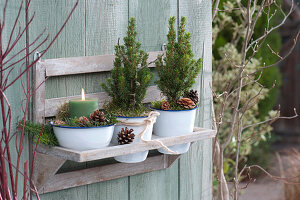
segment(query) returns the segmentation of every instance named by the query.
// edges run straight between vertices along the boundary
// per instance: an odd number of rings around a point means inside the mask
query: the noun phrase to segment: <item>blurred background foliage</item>
[[[234,78],[239,68],[233,67],[233,63],[238,63],[241,58],[241,50],[244,39],[245,27],[245,21],[242,17],[241,11],[238,7],[238,1],[234,0],[220,0],[219,8],[220,10],[217,14],[213,22],[213,88],[216,94],[222,94],[226,86],[224,83],[227,83]],[[272,110],[277,100],[281,83],[281,75],[277,66],[264,70],[258,82],[265,87],[262,91],[257,103],[245,112],[245,116],[243,122],[244,126],[256,123],[275,115],[275,111]],[[251,138],[244,141],[240,148],[240,160],[242,168],[246,162],[247,165],[256,164],[266,167],[268,164],[268,158],[271,152],[270,144],[276,139],[271,135],[272,127],[268,125],[261,125],[263,126],[249,128],[242,132],[244,138]],[[267,45],[268,43],[275,51],[279,51],[281,47],[281,38],[278,31],[273,31],[267,38],[262,46],[257,53],[251,60],[247,67],[246,73],[253,71],[265,64],[268,65],[276,62],[278,59],[270,50]],[[233,177],[236,148],[233,141],[227,149],[224,156],[224,172],[227,178]],[[242,96],[241,104],[246,103],[247,99],[258,93],[261,88],[256,84],[250,84],[242,89]],[[259,37],[264,34],[267,20],[266,13],[263,14],[257,22],[254,33],[254,39]],[[232,110],[230,108],[234,98],[231,98],[224,113],[223,123],[231,119]],[[222,102],[222,98],[214,98],[215,113],[218,114],[221,108]],[[223,138],[228,134],[230,122],[227,126],[225,125],[220,133],[221,144]],[[270,25],[277,24],[282,17],[276,13]],[[246,4],[248,1],[242,0],[240,4]],[[250,52],[246,55],[249,57],[253,52]],[[271,11],[274,12],[275,8],[271,7]],[[277,84],[272,88],[275,80]],[[257,5],[262,1],[258,0]],[[246,83],[252,80],[245,80]],[[281,2],[278,0],[278,5]]]

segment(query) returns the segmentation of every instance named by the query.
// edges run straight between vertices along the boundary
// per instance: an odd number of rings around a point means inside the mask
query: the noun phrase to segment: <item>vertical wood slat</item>
[[[160,51],[163,44],[167,42],[168,22],[169,17],[177,15],[177,0],[153,0],[149,1],[133,0],[129,0],[129,17],[136,17],[136,22],[138,35],[137,36],[138,40],[142,44],[141,48],[146,51]],[[174,200],[178,199],[178,161],[175,161],[174,165],[170,168],[163,170],[138,175],[129,177],[129,194],[130,200]]]
[[[120,43],[123,43],[122,39],[126,35],[126,31],[128,23],[128,0],[85,0],[86,11],[85,44],[85,56],[105,55],[110,54],[114,54],[114,48],[120,37]],[[109,181],[91,184],[87,186],[87,200],[128,200],[128,177],[124,177],[122,178],[116,179]],[[102,88],[99,85],[108,77],[109,73],[96,73],[94,74],[89,74],[85,76],[85,88],[89,93],[100,92],[104,92]],[[87,163],[87,167],[93,167],[98,165],[97,161],[92,163]]]
[[[44,122],[45,112],[45,82],[46,72],[45,67],[39,60],[36,64],[34,71],[34,82],[33,86],[34,88],[38,88],[35,93],[33,97],[33,113],[34,111],[33,119],[35,122],[42,123]]]
[[[66,26],[48,52],[44,55],[43,59],[52,58],[81,56],[85,55],[85,0],[80,0],[77,7]],[[49,39],[54,37],[66,18],[70,10],[74,5],[77,0],[32,0],[30,11],[32,15],[35,10],[36,13],[35,20],[33,21],[29,31],[29,37],[31,42],[35,36],[37,36],[44,27],[48,27],[46,31],[50,35]],[[79,94],[84,83],[84,76],[68,76],[64,77],[51,77],[46,81],[45,88],[45,98],[51,98],[75,95],[78,90],[78,94]],[[87,200],[87,186],[79,187],[52,193],[41,195],[41,200],[51,200],[55,199],[66,200],[74,199]],[[87,164],[83,163],[79,165],[75,163],[66,162],[60,172],[66,168],[69,170],[75,169],[78,167],[83,167]],[[44,50],[46,46],[42,46],[38,51]],[[45,45],[49,44],[49,40],[46,43]]]
[[[193,88],[198,90],[200,95],[200,105],[197,112],[195,125],[202,127],[211,128],[211,91],[210,86],[211,80],[212,44],[211,40],[212,36],[211,23],[211,1],[189,0],[187,1],[179,0],[179,15],[187,17],[187,31],[191,33],[192,39],[192,47],[196,58],[203,57],[203,68],[196,80],[196,83]],[[180,162],[180,199],[199,200],[199,199],[203,200],[212,199],[212,176],[211,178],[212,170],[212,151],[211,140],[206,140],[204,141],[196,142],[186,154],[182,155]]]

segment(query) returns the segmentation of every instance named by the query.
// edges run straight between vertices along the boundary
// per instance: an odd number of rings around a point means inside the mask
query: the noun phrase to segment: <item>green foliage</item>
[[[116,110],[112,110],[115,108],[119,108],[123,111],[130,113],[132,109],[133,110],[140,110],[141,108],[141,113],[143,113],[143,107],[142,102],[145,97],[147,87],[148,87],[153,76],[150,72],[147,61],[148,57],[148,54],[140,49],[141,45],[136,39],[137,32],[135,25],[135,18],[130,18],[129,24],[126,37],[124,37],[124,45],[119,45],[119,44],[115,46],[115,54],[114,67],[112,71],[112,77],[107,79],[107,83],[101,85],[104,89],[112,99],[111,103],[107,108],[115,114]]]
[[[177,32],[177,38],[176,40],[175,22],[176,18],[172,16],[169,20],[169,32],[167,36],[168,41],[166,49],[166,56],[164,57],[160,55],[155,63],[157,72],[160,79],[156,82],[162,93],[166,96],[168,101],[173,108],[176,104],[177,100],[187,92],[192,86],[195,82],[195,79],[200,70],[202,66],[202,60],[200,59],[197,60],[193,59],[194,55],[192,51],[190,41],[191,37],[190,33],[186,33],[185,27],[186,23],[186,17],[181,17],[179,28]]]
[[[26,120],[24,129],[26,133],[27,133],[32,137],[34,138],[34,142],[36,143],[38,142],[38,138],[40,137],[39,142],[39,144],[44,144],[50,146],[57,146],[58,144],[58,142],[54,134],[52,126],[49,124],[47,124],[43,125],[39,123],[35,123],[30,121],[27,121]],[[23,121],[19,121],[21,122],[19,124],[21,129],[23,126]],[[41,132],[42,130],[42,134]]]

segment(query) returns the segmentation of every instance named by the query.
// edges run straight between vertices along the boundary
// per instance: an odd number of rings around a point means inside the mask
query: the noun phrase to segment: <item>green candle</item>
[[[82,116],[89,117],[90,114],[94,111],[98,109],[98,100],[96,99],[85,99],[84,91],[82,88],[82,99],[78,99],[72,100],[69,101],[69,107],[70,117],[72,118],[76,117],[78,118]]]

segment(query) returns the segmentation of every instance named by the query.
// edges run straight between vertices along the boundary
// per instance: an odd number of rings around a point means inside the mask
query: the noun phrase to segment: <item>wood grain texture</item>
[[[180,136],[165,137],[161,137],[153,135],[152,139],[153,141],[147,143],[143,142],[133,144],[123,145],[117,145],[93,150],[83,151],[78,151],[65,148],[61,147],[55,147],[39,146],[38,151],[39,152],[58,157],[68,160],[79,162],[83,162],[97,160],[112,157],[134,153],[149,150],[157,149],[162,147],[162,144],[158,142],[154,142],[157,140],[161,141],[165,146],[170,146],[203,140],[211,138],[215,136],[215,130],[209,129],[195,128],[193,133]]]
[[[46,193],[58,190],[61,190],[73,187],[77,187],[83,185],[95,183],[120,178],[126,176],[130,176],[142,173],[150,172],[159,170],[167,168],[172,164],[168,159],[168,155],[156,155],[158,156],[153,156],[142,162],[133,164],[123,163],[117,163],[99,166],[86,169],[78,170],[64,173],[60,173],[50,177],[50,178],[43,188],[42,193]],[[174,162],[176,160],[171,160]]]
[[[113,63],[115,56],[113,55],[100,55],[96,56],[74,57],[67,58],[63,58],[53,59],[42,60],[41,62],[45,67],[46,65],[46,75],[47,77],[56,76],[91,73],[111,71],[113,68]],[[162,54],[164,52],[159,51],[155,51],[157,52],[149,52],[148,63],[152,62],[156,59],[158,55]],[[151,63],[148,67],[155,67],[155,63]]]
[[[211,39],[211,1],[197,0],[188,0],[190,1],[179,0],[179,12],[180,16],[186,16],[187,20],[187,30],[192,34],[192,46],[194,53],[197,58],[202,57],[203,59],[203,68],[196,81],[194,88],[198,90],[200,94],[200,106],[198,110],[195,125],[202,127],[211,128],[211,92],[209,84],[211,84],[211,64],[212,60]],[[212,170],[212,164],[211,140],[207,140],[205,141],[197,142],[191,147],[188,153],[183,155],[180,160],[180,199],[199,200],[207,200],[212,199],[212,176],[211,178]]]
[[[66,160],[55,156],[42,154],[37,152],[35,155],[36,162],[34,164],[34,169],[33,180],[39,192],[44,193],[43,188],[44,184],[53,176],[54,176],[59,169],[65,162]]]
[[[44,115],[45,117],[49,117],[53,116],[57,114],[57,107],[68,101],[72,99],[80,99],[82,95],[75,95],[77,96],[72,96],[56,98],[48,99],[45,100],[45,106]],[[145,98],[142,103],[149,103],[161,99],[161,93],[157,86],[151,86],[147,89],[147,93]],[[98,99],[99,107],[99,108],[103,108],[104,104],[109,102],[110,98],[105,92],[99,92],[101,93],[87,94],[86,97],[89,98],[94,98]]]
[[[59,37],[42,59],[80,56],[84,56],[85,50],[85,27],[85,1],[79,1],[79,4],[71,18]],[[36,19],[33,23],[29,35],[31,40],[45,27],[47,27],[47,31],[52,39],[59,29],[68,15],[69,12],[77,0],[33,0],[31,7],[31,12],[36,11]],[[85,81],[84,76],[75,75],[75,76],[54,77],[47,79],[45,87],[45,98],[52,98],[64,96],[69,96],[79,94]],[[54,192],[50,194],[42,195],[41,199],[45,200],[60,199],[78,199],[87,200],[87,186],[83,186],[81,187],[73,188],[69,190],[65,190],[58,192]],[[63,167],[70,169],[75,168],[75,170],[78,166],[68,162]],[[44,50],[45,46],[39,48],[39,51]],[[80,163],[80,165],[86,166],[86,163]]]
[[[22,89],[20,81],[18,81],[5,91],[5,94],[11,106],[12,113],[11,114],[11,129],[10,136],[13,136],[16,130],[16,126],[18,121],[23,117],[21,103],[25,96]],[[3,49],[4,51],[9,40],[10,33],[16,18],[19,8],[21,2],[18,0],[10,0],[7,5],[4,29],[2,33],[1,32]],[[21,159],[20,160],[20,170],[22,173],[24,172],[23,165],[25,161],[29,159],[28,142],[29,143],[27,136],[25,136],[24,141],[24,146]],[[17,154],[15,146],[16,142],[16,137],[12,137],[9,144],[11,153],[11,160],[14,166],[16,165],[17,159]],[[26,43],[24,35],[18,42],[15,47],[5,60],[6,60],[24,48]],[[21,66],[24,70],[25,67],[20,64],[18,64],[13,67],[14,68],[10,74],[10,78],[8,79],[8,83],[18,76],[20,72]],[[19,26],[24,28],[25,24],[24,16],[25,18],[24,10],[22,10],[20,14],[20,19],[17,25],[15,33],[12,39],[15,39],[17,35]],[[19,173],[18,184],[18,195],[21,196],[23,192],[23,176]],[[11,61],[7,63],[4,67],[6,67],[20,59],[25,55],[22,53],[17,56]],[[0,12],[1,20],[3,20],[3,10],[5,1],[0,1]],[[1,119],[0,128],[2,132],[3,130],[2,121]],[[4,76],[6,76],[9,70],[4,71]],[[6,162],[6,169],[8,173],[8,162]],[[23,80],[26,86],[27,81]],[[7,105],[5,105],[6,110],[7,112]],[[15,174],[15,170],[13,167],[13,171]],[[19,142],[20,134],[18,140]],[[3,142],[3,140],[0,141]]]
[[[153,0],[149,1],[119,0],[82,0],[62,35],[52,48],[47,54],[47,58],[56,58],[76,56],[88,56],[112,54],[114,46],[119,38],[123,37],[126,31],[128,16],[136,16],[140,42],[141,40],[144,51],[160,51],[162,43],[166,42],[167,24],[168,16],[176,16],[178,9],[180,14],[187,16],[188,20],[188,30],[192,33],[193,47],[197,56],[203,56],[205,65],[195,87],[200,93],[202,102],[197,117],[197,123],[209,128],[211,122],[210,109],[210,89],[209,84],[211,77],[211,25],[210,12],[211,8],[210,1],[192,0],[179,0],[179,8],[177,8],[177,0]],[[83,200],[87,199],[116,200],[164,199],[168,200],[179,199],[183,200],[198,199],[211,199],[211,140],[194,144],[189,152],[180,161],[180,167],[177,161],[170,169],[124,178],[78,187],[57,192],[53,192],[42,195],[42,199],[78,199]],[[93,73],[86,75],[77,75],[57,77],[51,77],[47,80],[45,97],[49,99],[61,97],[79,95],[83,85],[89,93],[104,92],[99,86],[110,73],[103,73]],[[31,31],[33,36],[39,28],[47,24],[52,35],[58,27],[65,15],[65,11],[70,9],[75,0],[49,1],[35,1],[35,8],[42,14],[38,15],[39,20]],[[71,164],[63,167],[71,169],[76,167]]]
[[[168,24],[168,20],[170,16],[177,16],[177,0],[153,0],[149,1],[145,0],[129,0],[129,17],[136,17],[136,22],[138,34],[137,38],[141,42],[143,51],[160,51],[163,44],[167,42]],[[153,172],[145,174],[142,174],[130,177],[129,182],[130,200],[141,200],[139,199],[148,200],[174,200],[178,199],[178,162],[176,161],[172,167],[168,169]],[[153,79],[157,79],[157,75],[156,77]]]
[[[125,36],[128,23],[128,0],[85,0],[86,6],[86,22],[85,55],[88,56],[114,54],[114,47],[117,43],[120,37],[120,43],[123,43],[122,38]],[[88,199],[91,200],[97,199],[98,200],[128,200],[128,177],[118,179],[89,185],[88,186]],[[111,73],[93,73],[85,76],[85,88],[89,93],[104,92],[100,85],[101,83],[105,82],[106,79]],[[92,164],[88,163],[89,167],[98,165],[98,162]]]

